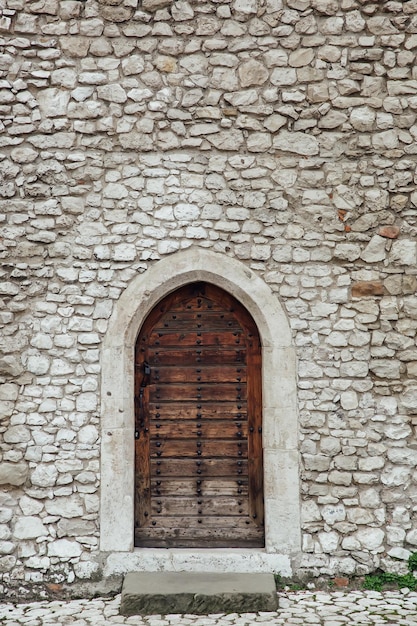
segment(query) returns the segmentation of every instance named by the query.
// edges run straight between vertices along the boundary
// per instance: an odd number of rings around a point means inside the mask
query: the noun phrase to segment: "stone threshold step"
[[[206,573],[184,572],[131,572],[126,575],[123,582],[120,613],[126,615],[184,614],[237,613],[264,611],[276,611],[278,606],[277,594],[273,573]]]

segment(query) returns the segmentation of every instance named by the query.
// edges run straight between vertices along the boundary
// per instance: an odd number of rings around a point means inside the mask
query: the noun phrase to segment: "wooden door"
[[[252,317],[240,303],[221,289],[209,283],[191,283],[167,296],[150,313],[138,336],[135,353],[135,443],[136,455],[135,478],[135,545],[151,547],[260,547],[264,545],[261,389],[261,348],[259,334]]]

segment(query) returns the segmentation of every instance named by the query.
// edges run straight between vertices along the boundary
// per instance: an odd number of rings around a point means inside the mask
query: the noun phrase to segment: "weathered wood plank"
[[[189,440],[156,440],[154,439],[150,441],[150,455],[156,459],[160,456],[163,457],[169,457],[186,458],[191,457],[196,458],[200,457],[207,458],[221,458],[225,457],[234,458],[247,458],[247,444],[244,442],[235,442],[219,440],[209,440],[201,441],[196,439],[195,441]]]
[[[244,421],[246,418],[246,401],[241,401],[239,409],[236,401],[211,403],[206,401],[203,405],[194,401],[186,403],[180,402],[171,403],[167,402],[150,403],[148,406],[151,421],[156,419],[165,420],[174,420],[178,422],[182,420],[216,420],[221,419],[240,420]]]
[[[171,477],[200,477],[204,478],[209,477],[226,477],[235,476],[239,479],[246,476],[248,472],[248,465],[247,460],[243,458],[233,459],[226,458],[216,459],[209,458],[200,458],[194,459],[183,458],[179,459],[165,458],[151,459],[151,477],[162,477],[166,476]]]
[[[156,346],[149,346],[147,353],[148,360],[152,368],[159,365],[172,366],[178,366],[179,362],[183,366],[196,365],[227,364],[245,365],[246,351],[242,346],[232,347],[228,347],[192,346],[180,349],[176,345],[169,348],[163,348]]]
[[[214,530],[214,532],[222,532],[227,529],[234,529],[247,530],[250,526],[256,534],[261,532],[258,526],[254,524],[250,518],[239,515],[234,516],[230,515],[224,516],[208,516],[203,525]],[[198,522],[201,516],[186,515],[180,516],[159,516],[154,520],[155,524],[150,524],[160,529],[163,524],[166,528],[187,530],[192,526],[200,531],[204,530]]]
[[[182,401],[193,401],[197,402],[197,400],[211,402],[215,401],[222,402],[226,402],[242,400],[246,400],[247,394],[246,384],[234,383],[201,384],[197,383],[193,384],[176,384],[164,385],[160,383],[150,385],[150,401],[155,403],[159,401],[161,402],[165,401],[174,402],[177,400]]]
[[[167,422],[159,421],[155,423],[155,421],[151,422],[150,427],[150,436],[154,438],[158,437],[162,439],[172,438],[179,439],[196,439],[200,437],[204,439],[220,438],[225,439],[232,439],[238,441],[244,441],[247,437],[247,424],[242,421],[227,421],[223,420],[206,422],[201,421],[195,422],[190,420],[178,423],[173,420]]]
[[[149,343],[155,347],[164,348],[162,347],[176,346],[194,347],[201,346],[217,346],[220,348],[223,346],[245,346],[245,337],[241,332],[235,331],[231,333],[226,333],[211,331],[207,331],[203,329],[199,332],[193,331],[186,331],[180,332],[168,329],[158,332],[151,332],[149,339]]]
[[[239,382],[243,384],[246,382],[246,367],[241,365],[230,366],[222,363],[204,367],[188,366],[178,362],[170,366],[161,366],[157,365],[152,368],[151,381],[155,384],[162,381],[164,384],[177,383],[218,383]]]
[[[248,494],[248,483],[247,478],[236,480],[203,479],[196,476],[195,478],[191,478],[179,480],[166,478],[165,479],[153,478],[151,485],[151,496],[154,498],[175,494],[175,496],[190,496],[197,497],[200,495],[204,497],[211,496],[223,496],[246,497]]]
[[[135,526],[141,526],[147,523],[149,519],[151,510],[151,488],[150,469],[149,442],[143,438],[135,442]]]
[[[248,420],[249,430],[251,434],[248,441],[249,471],[249,505],[251,517],[260,525],[263,525],[264,517],[263,474],[262,420],[261,410],[262,404],[261,361],[261,352],[259,343],[254,341],[248,341],[248,361],[251,374],[248,380]]]
[[[243,498],[239,500],[235,497],[220,496],[212,497],[202,497],[198,499],[196,497],[170,496],[161,496],[158,498],[152,498],[151,503],[152,517],[156,520],[158,515],[167,516],[183,515],[185,510],[190,515],[198,515],[207,516],[214,515],[218,516],[225,515],[239,515],[248,516],[249,510],[247,498]]]
[[[262,529],[258,528],[256,532],[253,527],[238,529],[222,529],[218,530],[209,527],[200,530],[193,526],[188,529],[166,528],[151,527],[135,530],[135,545],[141,547],[156,547],[167,548],[171,547],[188,548],[200,548],[209,546],[213,548],[260,548],[264,547],[264,538]]]
[[[212,330],[217,329],[224,331],[226,329],[231,330],[242,329],[234,314],[219,307],[216,310],[207,308],[202,311],[201,309],[178,309],[168,312],[162,316],[158,323],[154,326],[154,330],[162,330],[167,328],[186,329],[194,328],[196,329],[204,327]]]

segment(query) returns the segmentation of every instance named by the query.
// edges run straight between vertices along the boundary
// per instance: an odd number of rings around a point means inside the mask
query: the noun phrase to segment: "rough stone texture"
[[[16,463],[2,462],[0,465],[0,484],[5,485],[11,485],[18,486],[24,484],[26,480],[28,473],[28,465],[25,463]]]
[[[208,614],[213,613],[230,613],[252,611],[275,611],[278,603],[274,576],[270,574],[201,574],[176,572],[172,573],[158,572],[149,573],[131,572],[124,579],[122,591],[120,611],[121,615],[148,615],[172,613]]]
[[[0,523],[7,529],[0,571],[8,578],[73,580],[75,572],[96,572],[99,560],[100,416],[100,356],[114,304],[138,274],[144,274],[160,259],[190,247],[203,247],[240,260],[270,286],[286,310],[298,356],[298,401],[303,511],[303,551],[296,567],[317,574],[361,574],[379,567],[396,570],[396,555],[412,551],[417,542],[415,448],[417,420],[417,243],[416,138],[417,134],[416,3],[319,0],[237,0],[227,5],[162,0],[77,2],[3,0],[0,21],[0,429],[0,482],[8,487],[1,495]]]

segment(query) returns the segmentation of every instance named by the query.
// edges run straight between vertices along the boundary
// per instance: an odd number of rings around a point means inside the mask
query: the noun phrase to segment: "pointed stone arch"
[[[215,284],[230,293],[244,305],[257,324],[262,342],[264,487],[265,509],[265,550],[250,550],[259,570],[259,552],[269,555],[286,555],[286,561],[300,554],[300,502],[298,456],[298,428],[296,394],[296,359],[288,320],[277,296],[263,280],[244,264],[232,258],[200,248],[193,248],[173,254],[159,261],[144,273],[135,278],[116,303],[103,344],[101,357],[102,379],[102,409],[100,549],[103,553],[135,553],[135,558],[125,559],[125,566],[119,560],[116,569],[146,569],[140,562],[140,549],[134,549],[133,529],[134,507],[134,361],[133,357],[135,342],[140,329],[149,312],[164,296],[188,283],[201,280]],[[228,569],[229,558],[220,569]],[[114,573],[114,567],[108,566],[107,573]],[[291,572],[291,566],[283,567],[287,574]],[[164,569],[163,562],[153,567]]]

